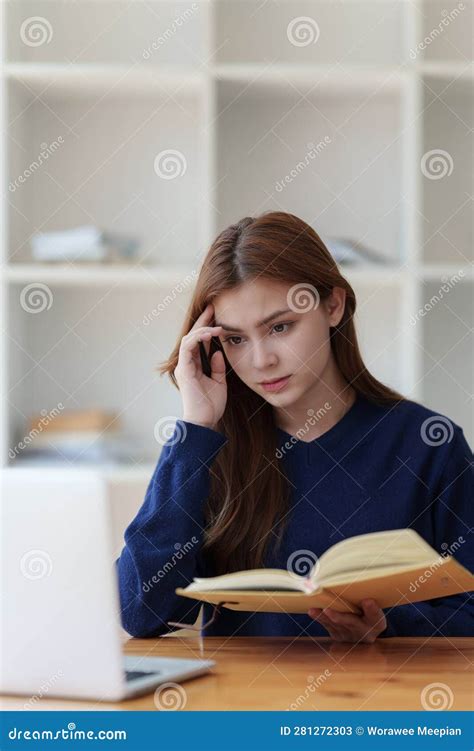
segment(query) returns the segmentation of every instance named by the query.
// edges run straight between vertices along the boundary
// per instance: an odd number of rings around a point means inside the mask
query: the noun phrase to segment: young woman
[[[342,539],[367,532],[412,527],[440,554],[455,544],[456,558],[469,569],[474,570],[474,548],[470,531],[474,528],[472,454],[460,426],[383,385],[366,369],[359,350],[354,323],[356,295],[316,232],[302,220],[285,212],[269,212],[256,218],[247,217],[220,233],[205,258],[183,328],[173,353],[161,368],[179,389],[184,413],[164,445],[140,511],[125,532],[125,545],[117,562],[123,626],[134,637],[152,637],[174,630],[168,622],[195,622],[201,604],[175,594],[175,588],[187,586],[195,576],[212,576],[251,567],[287,568],[306,556],[313,564],[324,551]],[[474,635],[474,607],[468,594],[462,594],[429,601],[404,604],[382,610],[374,600],[361,601],[361,616],[318,609],[305,614],[249,613],[222,608],[214,620],[212,605],[203,605],[203,632],[207,635],[330,635],[334,640],[372,642],[378,637],[406,635]],[[209,376],[199,352],[202,341],[210,358]]]

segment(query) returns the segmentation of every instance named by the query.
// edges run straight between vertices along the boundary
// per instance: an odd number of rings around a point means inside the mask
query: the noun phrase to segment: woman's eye
[[[279,323],[274,325],[273,329],[284,326],[291,327],[293,322],[288,322],[286,323]],[[278,333],[284,333],[286,332],[280,331],[275,332]],[[288,330],[287,328],[286,330]]]
[[[236,345],[236,343],[230,340],[237,339],[241,340],[241,337],[237,336],[231,336],[223,340],[225,344],[229,342],[231,345]],[[238,341],[237,344],[239,343]]]
[[[226,344],[228,342],[232,346],[237,346],[242,342],[242,337],[234,335],[235,336],[230,336],[223,340]],[[273,331],[279,327],[291,327],[294,322],[287,322],[275,324],[272,328]],[[285,333],[289,329],[285,329],[285,332],[280,330],[274,332],[278,334]],[[236,339],[241,341],[236,342],[231,340],[235,340]]]

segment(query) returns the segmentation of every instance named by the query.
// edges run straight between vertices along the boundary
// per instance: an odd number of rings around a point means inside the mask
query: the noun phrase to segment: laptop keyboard
[[[148,676],[156,675],[160,675],[162,671],[156,670],[158,671],[125,671],[125,678],[127,682],[143,677]]]

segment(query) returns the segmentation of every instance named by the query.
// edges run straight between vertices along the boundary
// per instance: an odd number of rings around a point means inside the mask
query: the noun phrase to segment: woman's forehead
[[[285,303],[288,292],[292,283],[277,280],[258,278],[258,279],[245,281],[233,288],[222,292],[213,299],[213,304],[216,311],[238,307],[244,303],[254,310],[261,310],[268,303],[280,302]]]

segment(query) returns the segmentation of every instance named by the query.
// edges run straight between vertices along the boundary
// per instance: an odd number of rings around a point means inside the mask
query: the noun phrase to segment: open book
[[[474,575],[450,555],[439,554],[413,529],[399,529],[360,535],[340,541],[323,553],[307,576],[298,575],[290,570],[276,569],[257,569],[237,572],[209,578],[196,578],[185,588],[176,588],[176,594],[214,604],[223,603],[229,609],[245,611],[305,613],[312,607],[331,607],[341,612],[361,613],[359,604],[362,599],[373,598],[383,608],[470,591],[474,589]]]

